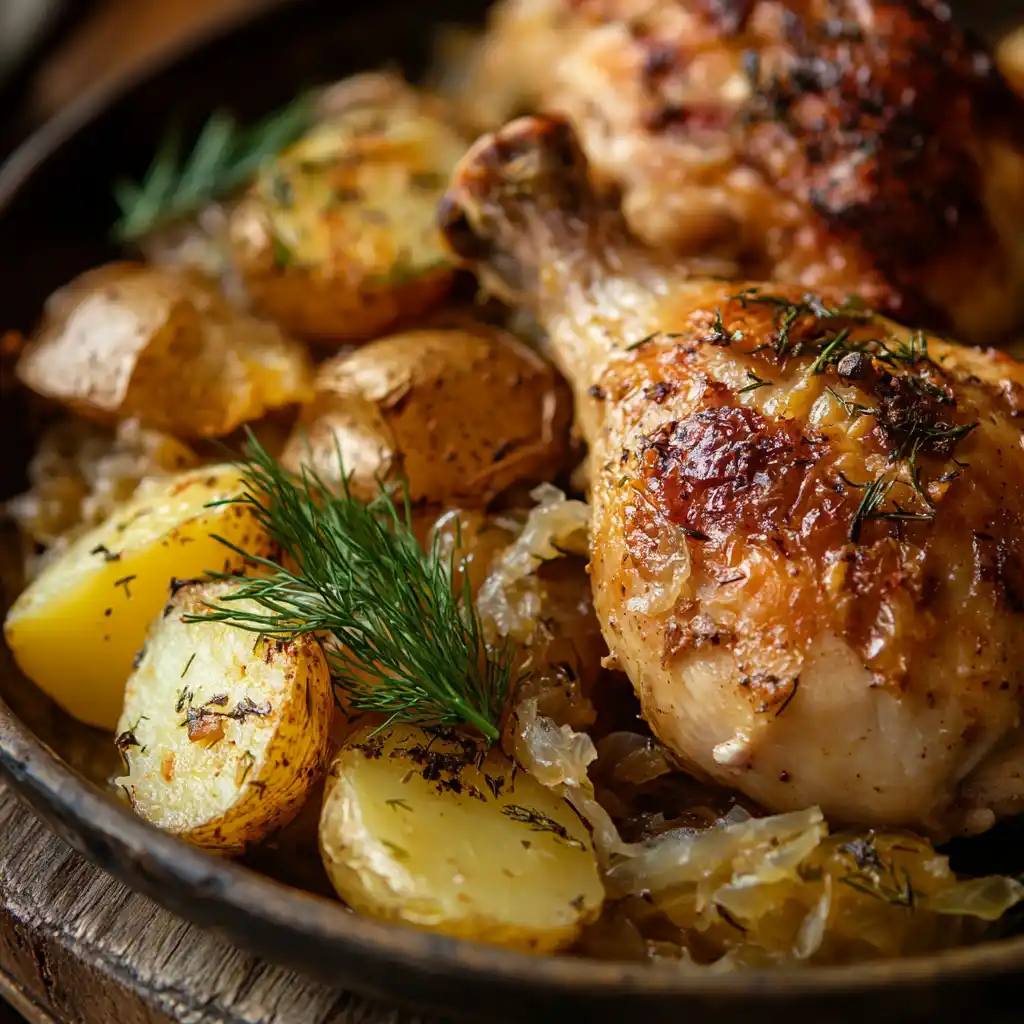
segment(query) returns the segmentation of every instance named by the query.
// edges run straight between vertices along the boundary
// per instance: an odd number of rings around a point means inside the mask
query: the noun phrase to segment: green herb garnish
[[[404,487],[398,504],[382,483],[378,496],[367,505],[352,496],[339,451],[340,490],[336,493],[317,472],[305,467],[299,476],[286,471],[249,433],[242,465],[243,495],[217,503],[247,506],[281,551],[280,561],[254,557],[219,536],[218,541],[266,569],[267,576],[242,580],[236,591],[221,597],[207,614],[186,617],[186,621],[219,621],[270,637],[289,640],[306,633],[334,638],[324,646],[335,683],[354,709],[383,712],[390,721],[470,725],[494,742],[511,678],[511,648],[488,649],[465,572],[461,589],[452,586],[462,566],[442,552],[440,536],[424,551],[413,532],[411,505]],[[253,600],[263,610],[250,612],[232,605]],[[237,579],[222,573],[210,572],[214,579]]]
[[[909,873],[905,868],[897,867],[893,860],[886,861],[881,858],[874,843],[874,836],[866,839],[855,839],[841,846],[838,850],[852,858],[857,870],[838,878],[839,882],[863,894],[890,904],[914,910],[918,900],[923,894],[914,890]]]
[[[142,181],[138,183],[124,180],[117,183],[113,192],[122,215],[114,228],[114,237],[121,242],[132,241],[194,212],[207,203],[225,197],[252,179],[264,163],[301,137],[315,121],[315,102],[305,94],[248,128],[242,128],[233,116],[224,111],[215,112],[202,128],[190,153],[183,158],[180,132],[173,129],[167,133]]]
[[[566,827],[557,821],[535,809],[516,804],[509,804],[501,807],[501,813],[514,821],[528,825],[531,831],[549,833],[566,845],[575,848],[583,848],[583,843],[571,835]]]
[[[742,394],[754,391],[761,388],[772,386],[772,382],[759,377],[753,370],[747,370],[746,376],[750,383],[738,389],[736,394]]]

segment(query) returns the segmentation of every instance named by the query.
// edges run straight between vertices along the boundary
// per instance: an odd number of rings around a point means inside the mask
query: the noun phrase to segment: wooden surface
[[[28,1021],[64,1024],[348,1024],[441,1024],[442,1019],[386,1008],[327,987],[249,956],[214,934],[201,931],[131,891],[69,849],[32,815],[6,786],[0,782],[0,992]]]
[[[30,1024],[328,1024],[436,1024],[438,1020],[383,1007],[324,986],[251,957],[215,935],[198,930],[126,888],[63,845],[0,782],[0,995]],[[243,7],[274,0],[101,0],[76,32],[54,52],[33,81],[30,92],[31,119],[39,123],[86,89],[131,71],[147,58]],[[0,1024],[14,1024],[20,1018],[0,1002]],[[991,1018],[980,1008],[979,1020]]]

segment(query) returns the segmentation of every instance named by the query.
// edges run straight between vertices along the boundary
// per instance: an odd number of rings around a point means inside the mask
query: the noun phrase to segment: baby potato
[[[4,624],[4,636],[22,672],[73,716],[90,725],[112,730],[120,714],[125,683],[150,624],[166,603],[170,581],[198,576],[208,570],[235,571],[244,565],[242,558],[209,536],[216,533],[257,557],[271,554],[271,545],[249,509],[237,504],[206,509],[207,502],[233,497],[241,492],[239,469],[230,465],[214,465],[144,482],[130,499],[116,508],[108,520],[75,538],[60,555],[48,563],[12,605]]]
[[[221,622],[185,622],[184,616],[200,614],[239,586],[235,582],[193,582],[178,589],[164,612],[153,623],[137,665],[127,683],[116,743],[126,763],[127,775],[119,779],[139,816],[195,845],[226,854],[236,854],[293,820],[322,777],[327,755],[333,696],[327,660],[316,638],[307,635],[291,641],[273,640]],[[240,612],[262,610],[254,601],[231,603]]]
[[[281,458],[293,470],[306,462],[328,480],[339,481],[338,450],[357,496],[366,499],[378,493],[377,477],[388,480],[404,473],[412,502],[481,508],[504,489],[517,482],[547,479],[565,460],[571,411],[569,391],[552,366],[510,334],[481,325],[473,329],[414,330],[378,339],[348,354],[334,356],[318,368],[313,401],[306,406]]]
[[[570,946],[584,925],[598,916],[604,894],[589,833],[569,804],[517,767],[498,750],[482,751],[473,740],[453,730],[394,725],[377,732],[369,725],[348,738],[329,770],[320,822],[320,848],[328,874],[340,897],[360,912],[444,933],[528,951],[547,952]]]
[[[258,320],[228,303],[212,283],[198,275],[118,261],[84,273],[49,298],[40,328],[24,349],[15,371],[25,386],[88,417],[105,423],[135,417],[142,425],[183,438],[220,437],[276,408],[306,401],[310,393],[313,366],[304,345],[284,336],[276,325]]]
[[[365,73],[330,89],[325,101],[329,115],[305,137],[270,163],[229,215],[228,240],[231,257],[254,308],[301,338],[333,344],[365,340],[432,307],[443,297],[453,279],[454,269],[435,222],[435,210],[454,166],[468,143],[442,120],[439,108],[394,75]]]

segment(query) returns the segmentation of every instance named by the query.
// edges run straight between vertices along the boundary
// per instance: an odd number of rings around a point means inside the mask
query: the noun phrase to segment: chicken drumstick
[[[619,211],[604,205],[591,188],[584,155],[567,120],[547,117],[520,119],[476,142],[456,171],[440,215],[451,248],[476,270],[487,287],[533,312],[548,332],[553,355],[575,390],[579,426],[589,444],[593,515],[591,572],[597,611],[611,652],[632,681],[654,732],[693,770],[739,789],[777,812],[817,804],[834,819],[864,825],[913,827],[935,836],[984,830],[1002,815],[1024,809],[1024,732],[1020,728],[1024,671],[1024,368],[1005,354],[966,348],[886,320],[840,293],[704,279],[632,241]]]
[[[1024,321],[1024,98],[1012,93],[983,46],[953,25],[947,4],[931,0],[506,0],[497,6],[470,83],[462,90],[478,120],[492,120],[502,104],[569,115],[599,179],[623,192],[626,220],[646,243],[686,253],[710,252],[740,261],[745,275],[813,288],[840,286],[904,322],[949,329],[966,341],[993,340]]]

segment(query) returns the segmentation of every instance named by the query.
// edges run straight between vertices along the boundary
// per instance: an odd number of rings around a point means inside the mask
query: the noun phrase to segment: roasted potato
[[[119,261],[87,272],[50,296],[41,326],[22,353],[15,372],[27,387],[90,418],[107,423],[135,417],[142,425],[184,438],[221,436],[273,409],[307,400],[309,396],[313,369],[305,346],[284,336],[275,325],[258,320],[230,305],[207,280],[196,274],[157,269]]]
[[[178,589],[165,610],[153,623],[136,667],[128,681],[116,741],[126,763],[127,775],[116,781],[125,788],[138,815],[197,846],[229,854],[236,854],[293,820],[324,773],[334,701],[328,666],[318,640],[308,635],[289,642],[271,639],[219,622],[184,622],[185,616],[201,614],[238,584],[192,582]],[[234,602],[231,607],[241,612],[261,610],[254,602]]]
[[[209,536],[216,533],[255,555],[269,555],[271,546],[249,509],[236,505],[207,508],[206,503],[240,493],[240,473],[233,465],[208,466],[146,483],[105,522],[77,537],[59,557],[49,563],[12,605],[4,625],[4,636],[22,672],[75,717],[93,726],[113,729],[121,710],[124,685],[151,622],[165,604],[171,580],[195,577],[208,570],[235,571],[244,560]]]
[[[320,825],[320,846],[327,872],[340,896],[357,911],[437,931],[524,950],[551,951],[571,945],[584,925],[598,915],[604,896],[589,833],[569,804],[516,767],[495,748],[484,754],[472,739],[451,730],[394,725],[383,730],[359,729],[344,745],[329,770]]]
[[[558,470],[566,455],[571,403],[567,386],[548,363],[509,334],[482,326],[474,330],[416,330],[381,338],[349,354],[334,356],[319,367],[313,400],[305,408],[281,459],[291,469],[308,462],[328,480],[339,478],[338,453],[339,449],[356,496],[366,498],[378,493],[377,479],[405,475],[413,503],[481,507],[512,483],[542,479]]]
[[[454,269],[435,222],[435,210],[467,142],[443,122],[441,110],[394,75],[365,74],[340,83],[327,96],[329,115],[304,138],[270,164],[230,214],[228,240],[232,260],[254,307],[300,338],[327,343],[366,340],[402,320],[421,314],[441,299],[453,279]]]

